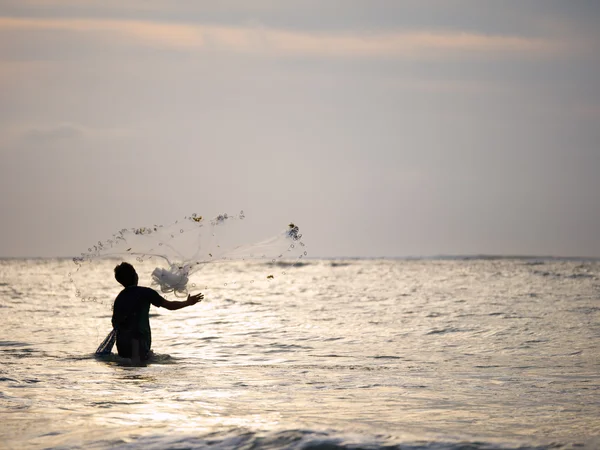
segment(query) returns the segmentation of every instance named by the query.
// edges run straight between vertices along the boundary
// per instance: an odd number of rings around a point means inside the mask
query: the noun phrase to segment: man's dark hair
[[[126,287],[133,285],[137,282],[137,274],[133,266],[127,262],[123,262],[114,268],[115,278],[119,283]]]

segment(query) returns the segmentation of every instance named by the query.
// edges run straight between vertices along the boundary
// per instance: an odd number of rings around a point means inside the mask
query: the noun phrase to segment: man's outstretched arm
[[[188,295],[187,300],[183,301],[170,301],[163,298],[160,306],[165,308],[169,310],[176,310],[184,308],[188,306],[191,306],[201,301],[205,296],[201,293],[194,295]]]

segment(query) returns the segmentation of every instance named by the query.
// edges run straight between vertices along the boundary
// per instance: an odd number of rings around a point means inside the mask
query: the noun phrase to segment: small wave
[[[580,306],[582,307],[577,307],[567,310],[570,312],[572,312],[584,314],[593,314],[599,312],[600,312],[600,307],[594,306]]]
[[[314,348],[313,347],[294,344],[283,344],[273,343],[266,346],[267,347],[275,348],[275,349],[287,351],[288,350],[311,350]]]
[[[532,273],[539,276],[546,277],[558,278],[577,279],[597,279],[596,275],[584,272],[579,272],[568,274],[564,274],[553,272],[537,270],[533,270]]]
[[[583,446],[577,443],[567,445],[554,443],[547,445],[514,445],[479,441],[425,440],[419,440],[407,441],[394,436],[386,435],[368,435],[351,432],[338,432],[330,430],[325,431],[304,429],[298,429],[267,432],[257,432],[239,428],[233,430],[210,433],[204,436],[162,436],[152,435],[140,437],[133,442],[118,446],[122,449],[153,448],[195,448],[228,449],[241,448],[252,449],[331,450],[342,450],[346,449],[359,450],[473,450],[537,450],[577,448]]]
[[[173,357],[168,354],[160,354],[154,353],[150,359],[146,361],[143,361],[137,364],[133,364],[132,360],[129,358],[124,358],[117,355],[119,354],[112,353],[105,355],[99,355],[95,354],[90,355],[98,361],[106,362],[110,364],[115,364],[121,366],[130,366],[134,365],[145,366],[151,364],[171,364],[175,362]]]
[[[464,332],[473,331],[469,329],[464,329],[453,327],[449,327],[447,328],[437,329],[433,329],[426,333],[426,335],[445,334],[449,333]]]
[[[316,371],[337,372],[344,371],[371,372],[397,370],[398,367],[382,365],[358,365],[328,364],[290,364],[285,367],[299,371],[304,371],[309,370],[314,372]],[[259,364],[254,364],[250,365],[240,365],[239,367],[255,368],[262,369],[281,369],[281,365]]]
[[[0,341],[0,347],[18,347],[29,346],[29,344],[27,343],[15,341]]]
[[[566,278],[574,279],[585,278],[590,278],[595,279],[596,277],[595,275],[587,273],[573,273],[575,274],[567,275]]]
[[[20,382],[16,379],[5,377],[1,377],[0,375],[0,382],[13,382],[18,383]],[[0,393],[0,395],[4,395],[2,394]]]
[[[523,345],[535,344],[539,344],[548,342],[548,340],[546,339],[535,339],[531,340],[528,340],[524,342],[523,341]]]
[[[546,271],[535,270],[531,273],[544,277],[560,277],[560,274],[550,272]]]
[[[310,347],[292,344],[271,344],[267,345],[263,352],[267,354],[286,353],[294,352],[302,350],[311,350],[314,348]]]
[[[310,262],[302,261],[278,261],[276,262],[270,262],[264,264],[268,266],[272,266],[284,268],[289,268],[302,267],[307,266],[312,264]]]
[[[0,291],[1,294],[3,294],[3,297],[12,299],[13,300],[18,300],[23,298],[24,297],[24,293],[7,284],[3,284],[2,286],[1,284],[2,289]]]
[[[330,262],[330,266],[333,267],[343,267],[351,265],[351,263],[347,262],[332,262],[334,261]]]

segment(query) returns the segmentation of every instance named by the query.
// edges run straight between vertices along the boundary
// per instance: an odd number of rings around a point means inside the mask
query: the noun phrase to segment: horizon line
[[[584,261],[600,261],[600,256],[576,256],[521,254],[512,254],[474,253],[472,254],[448,254],[426,255],[371,256],[307,256],[306,259],[315,260],[512,260],[561,260]],[[0,256],[0,260],[71,260],[75,256]],[[115,260],[121,258],[111,258]]]

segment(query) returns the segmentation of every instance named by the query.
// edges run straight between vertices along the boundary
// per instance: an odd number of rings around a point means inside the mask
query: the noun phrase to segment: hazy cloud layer
[[[516,56],[521,53],[530,54],[535,57],[548,56],[565,50],[562,43],[515,36],[496,36],[459,32],[400,31],[373,33],[312,33],[260,27],[233,27],[179,24],[122,20],[46,19],[0,18],[0,31],[64,31],[103,35],[117,45],[124,39],[131,39],[146,45],[186,50],[230,51],[250,54],[282,56],[287,55],[369,57],[408,57],[417,58],[446,56],[453,53],[504,53]]]

